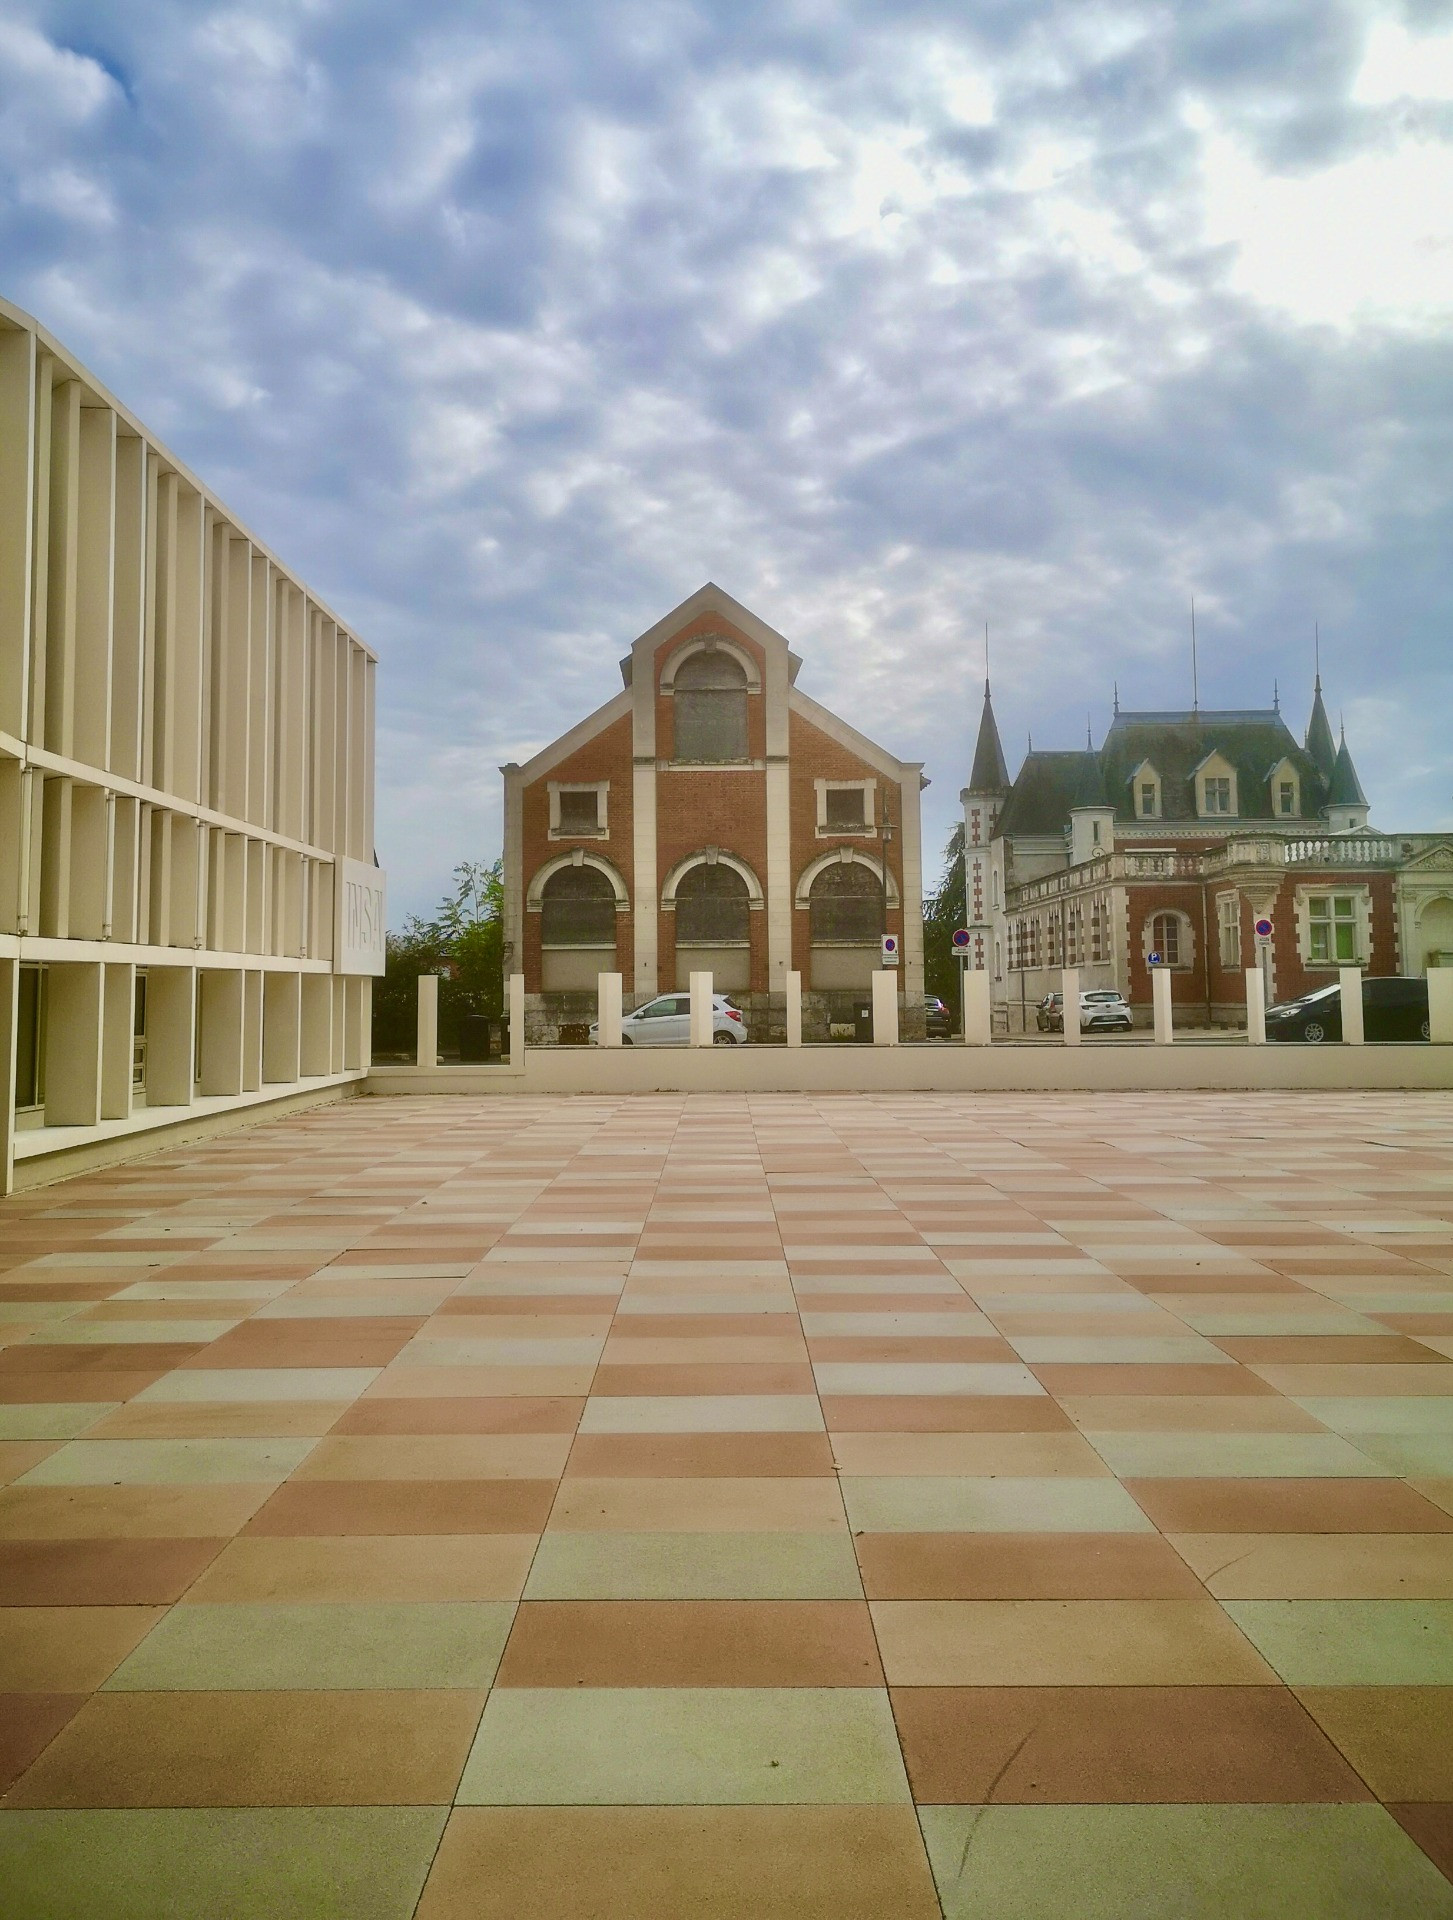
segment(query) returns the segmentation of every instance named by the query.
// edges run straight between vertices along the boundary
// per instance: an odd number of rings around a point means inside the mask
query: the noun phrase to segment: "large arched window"
[[[545,883],[542,896],[542,946],[547,947],[613,947],[615,942],[616,905],[613,889],[607,875],[595,867],[567,865],[557,870]]]
[[[678,667],[674,676],[675,759],[690,763],[717,763],[748,759],[747,676],[739,661],[721,648],[710,648],[690,654]]]
[[[820,872],[813,883],[810,899],[810,928],[812,943],[877,944],[882,928],[882,893],[878,874],[860,863],[834,862]]]
[[[675,890],[676,940],[678,946],[718,946],[749,942],[749,895],[745,880],[733,868],[721,863],[701,863],[683,876]]]
[[[1172,912],[1156,914],[1149,923],[1148,942],[1148,954],[1159,954],[1159,964],[1171,968],[1189,965],[1191,961],[1189,930],[1183,914]]]

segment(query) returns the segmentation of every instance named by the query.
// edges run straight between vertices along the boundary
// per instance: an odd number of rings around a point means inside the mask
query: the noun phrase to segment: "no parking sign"
[[[1274,930],[1273,922],[1269,916],[1259,916],[1254,922],[1254,931],[1256,939],[1261,942],[1268,942],[1272,939]]]

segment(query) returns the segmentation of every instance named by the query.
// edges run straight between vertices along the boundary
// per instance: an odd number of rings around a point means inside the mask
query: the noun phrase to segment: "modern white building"
[[[384,970],[384,883],[373,856],[374,657],[336,617],[54,339],[25,314],[0,300],[0,1192],[138,1150],[158,1128],[221,1126],[259,1105],[320,1098],[360,1077],[368,1066],[372,976]]]

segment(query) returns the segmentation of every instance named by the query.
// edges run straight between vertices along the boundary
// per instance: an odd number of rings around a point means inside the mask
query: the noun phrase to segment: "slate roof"
[[[1330,783],[1334,772],[1336,760],[1336,748],[1323,701],[1319,674],[1315,682],[1314,699],[1306,736],[1306,750],[1325,782]]]
[[[1237,772],[1238,821],[1287,817],[1273,813],[1270,775],[1285,760],[1298,771],[1301,793],[1301,820],[1319,820],[1328,798],[1328,783],[1276,710],[1117,712],[1100,750],[1030,751],[1011,787],[997,830],[1002,834],[1045,835],[1065,830],[1073,807],[1109,805],[1119,821],[1135,821],[1133,775],[1148,761],[1161,778],[1161,819],[1170,822],[1196,821],[1194,772],[1212,753],[1219,753]],[[1349,754],[1346,766],[1355,785]]]
[[[972,793],[999,794],[1008,792],[1011,784],[992,707],[989,684],[986,677],[983,708],[968,789]]]
[[[1337,752],[1331,783],[1327,798],[1329,805],[1350,805],[1365,806],[1369,804],[1356,773],[1344,734]]]

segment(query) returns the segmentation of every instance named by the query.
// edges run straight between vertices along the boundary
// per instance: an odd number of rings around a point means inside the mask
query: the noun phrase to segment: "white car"
[[[1082,1031],[1101,1030],[1132,1030],[1134,1023],[1130,1008],[1123,996],[1117,990],[1090,990],[1081,993],[1080,1024]]]
[[[660,996],[622,1018],[622,1043],[626,1046],[688,1046],[690,1037],[690,993],[674,993]],[[715,1045],[745,1044],[748,1039],[744,1015],[723,996],[713,995],[712,1040]],[[589,1044],[599,1045],[598,1023],[592,1023],[589,1030]]]

